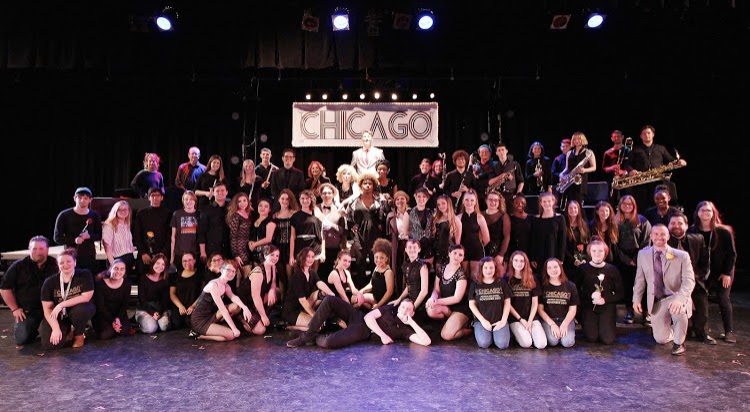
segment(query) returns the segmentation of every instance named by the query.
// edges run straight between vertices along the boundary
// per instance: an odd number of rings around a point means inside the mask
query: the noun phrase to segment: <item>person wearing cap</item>
[[[571,140],[567,138],[561,140],[560,149],[562,153],[553,160],[551,168],[552,182],[553,187],[557,185],[559,181],[559,176],[561,172],[565,169],[567,162],[567,154],[570,150]]]
[[[77,255],[77,268],[89,270],[92,274],[97,272],[95,242],[102,239],[102,224],[100,215],[89,207],[93,196],[91,190],[87,187],[78,187],[74,194],[75,206],[61,211],[56,219],[53,239],[57,244],[76,249]]]

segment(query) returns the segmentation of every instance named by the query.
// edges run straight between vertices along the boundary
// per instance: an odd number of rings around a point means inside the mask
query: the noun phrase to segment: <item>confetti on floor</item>
[[[567,386],[566,385],[566,389],[569,391],[573,391],[573,389],[571,387]]]

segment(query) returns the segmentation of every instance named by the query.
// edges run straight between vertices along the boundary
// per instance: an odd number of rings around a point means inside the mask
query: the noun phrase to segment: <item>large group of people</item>
[[[676,191],[671,182],[634,184],[595,204],[591,220],[585,215],[586,181],[598,165],[585,135],[579,131],[561,142],[561,154],[551,161],[540,142],[532,143],[525,165],[516,161],[502,142],[494,148],[480,145],[475,156],[461,149],[452,154],[453,169],[447,173],[446,156],[420,161],[419,171],[402,190],[388,175],[392,167],[367,131],[350,164],[340,165],[329,179],[322,163],[311,161],[306,174],[295,166],[295,150],[284,149],[280,168],[271,163],[272,151],[263,148],[259,163],[245,159],[239,179],[229,182],[218,154],[202,166],[198,147],[188,149],[189,161],[179,165],[174,185],[184,190],[181,208],[171,212],[163,205],[164,179],[158,171],[159,155],[146,153],[143,170],[133,179],[133,191],[149,200],[149,206],[134,213],[126,201],[117,201],[104,221],[90,206],[93,191],[83,186],[74,192],[75,207],[61,211],[55,224],[54,241],[66,248],[55,260],[48,257],[49,240],[38,235],[29,241],[29,257],[14,263],[3,277],[0,292],[14,315],[16,343],[29,343],[40,333],[44,347],[60,347],[68,341],[81,348],[89,320],[100,339],[185,328],[191,338],[230,341],[244,333],[261,335],[271,326],[272,313],[279,313],[280,325],[303,332],[287,346],[317,345],[333,349],[365,340],[374,332],[385,345],[399,338],[427,346],[432,341],[423,328],[426,322],[439,323],[440,337],[449,342],[473,334],[479,347],[509,348],[512,339],[522,348],[575,345],[577,322],[586,341],[610,344],[616,342],[617,303],[627,306],[623,323],[633,323],[637,315],[652,328],[657,343],[673,342],[673,355],[683,354],[689,334],[706,344],[717,344],[707,331],[709,293],[718,294],[725,342],[735,342],[730,296],[736,257],[733,233],[710,200],[698,203],[692,225],[681,209],[669,204]],[[643,126],[640,146],[624,145],[622,132],[612,132],[613,147],[604,153],[601,165],[611,178],[645,175],[662,165],[686,165],[653,142],[654,127]],[[101,241],[107,258],[107,271],[97,272],[94,241]],[[127,315],[130,284],[138,286],[138,301],[133,319]],[[527,210],[527,197],[538,198],[538,210]]]

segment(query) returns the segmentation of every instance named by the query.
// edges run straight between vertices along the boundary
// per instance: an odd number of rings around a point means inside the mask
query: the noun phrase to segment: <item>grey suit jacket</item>
[[[364,172],[369,172],[375,174],[377,177],[376,166],[379,161],[385,159],[382,149],[371,147],[368,154],[367,159],[365,159],[365,151],[361,148],[354,151],[353,154],[351,164],[354,167],[358,174],[362,174]]]
[[[683,251],[667,246],[665,253],[666,258],[663,267],[665,289],[668,294],[673,294],[677,300],[685,306],[689,317],[692,313],[691,293],[695,286],[695,278],[689,254]],[[647,247],[639,251],[638,256],[633,302],[640,304],[644,291],[647,291],[647,303],[650,314],[654,304],[654,247]]]

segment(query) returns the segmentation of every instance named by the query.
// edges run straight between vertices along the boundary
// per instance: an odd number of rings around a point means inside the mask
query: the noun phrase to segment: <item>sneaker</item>
[[[188,337],[192,339],[197,340],[199,338],[200,334],[192,330],[190,330]]]
[[[84,346],[85,339],[85,335],[81,334],[83,335],[80,335],[74,336],[73,341],[72,347],[75,348],[80,348]]]
[[[296,338],[291,340],[287,342],[286,346],[290,348],[294,348],[304,346],[311,346],[315,344],[315,339],[313,338],[307,338],[305,334],[302,334]]]
[[[623,320],[623,323],[628,324],[633,324],[634,322],[634,313],[630,312],[627,312]]]
[[[652,326],[651,322],[651,318],[650,315],[647,315],[643,320],[643,325],[647,327],[651,327]]]
[[[737,341],[736,337],[734,333],[734,332],[729,331],[731,332],[726,332],[723,339],[727,343],[736,343]]]
[[[673,344],[672,355],[679,355],[677,356],[684,354],[686,351],[686,349],[684,344]]]

